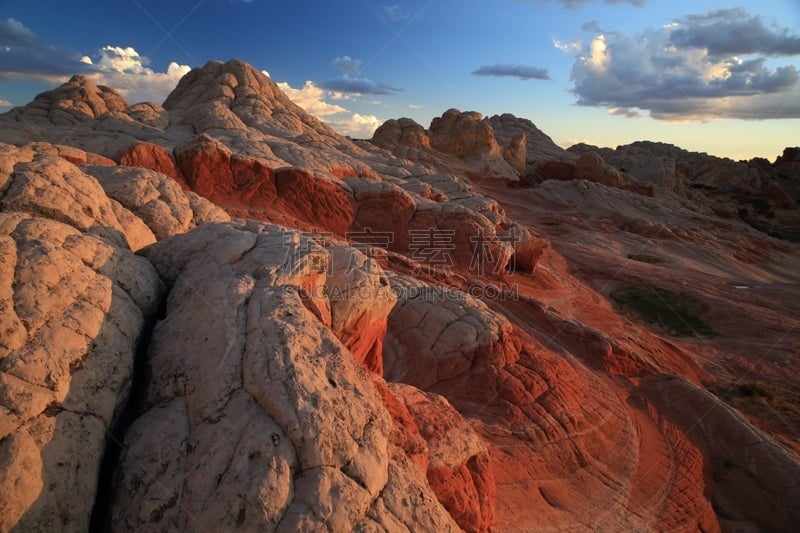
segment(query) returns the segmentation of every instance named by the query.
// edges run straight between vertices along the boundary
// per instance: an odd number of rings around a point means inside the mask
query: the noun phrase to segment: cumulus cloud
[[[328,124],[341,134],[355,138],[371,138],[374,132],[382,123],[380,119],[372,115],[364,115],[357,113],[352,113],[349,117],[337,120],[329,120]]]
[[[325,102],[324,99],[327,96],[326,91],[316,85],[311,81],[306,81],[303,87],[298,89],[291,87],[287,82],[279,82],[277,85],[293,102],[309,113],[321,118],[341,113],[347,112],[347,110],[341,106]]]
[[[556,2],[570,9],[578,9],[594,0],[553,0]],[[646,0],[604,0],[605,3],[613,5],[620,4],[630,4],[636,6],[643,6]],[[551,0],[515,0],[520,3],[534,3],[545,4],[550,3]]]
[[[472,72],[472,75],[486,77],[514,77],[523,80],[537,79],[540,80],[549,80],[551,79],[546,69],[531,66],[504,64],[498,64],[494,65],[485,65]]]
[[[309,113],[316,116],[335,129],[338,133],[356,138],[370,138],[377,127],[381,125],[382,121],[373,115],[367,115],[353,112],[337,104],[332,104],[325,101],[326,98],[334,99],[337,93],[326,90],[310,81],[306,81],[302,88],[295,88],[286,82],[277,82],[278,87],[296,104]]]
[[[0,78],[8,80],[30,80],[56,84],[65,82],[72,74],[84,74],[96,83],[112,87],[120,92],[131,102],[146,101],[162,102],[174,88],[181,77],[189,71],[191,67],[173,62],[168,65],[165,72],[157,72],[152,69],[148,58],[140,55],[134,48],[109,45],[100,49],[95,55],[91,56],[47,45],[41,44],[33,31],[22,23],[12,18],[0,22]]]
[[[647,30],[633,36],[607,32],[595,36],[577,55],[572,70],[573,89],[579,105],[606,107],[614,115],[633,116],[640,110],[647,111],[654,118],[668,120],[703,120],[726,117],[751,119],[800,118],[800,73],[794,65],[769,66],[764,55],[789,50],[787,31],[772,28],[770,37],[736,46],[737,53],[721,53],[733,47],[723,38],[701,32],[699,21],[720,20],[720,11],[709,14],[683,18],[660,28]],[[743,10],[726,10],[723,15],[731,27],[736,26],[731,14],[737,14],[739,21],[750,27],[754,19]],[[738,55],[747,50],[748,56]]]
[[[333,67],[339,70],[346,75],[355,75],[361,68],[362,60],[354,59],[348,56],[344,56],[342,57],[337,57],[330,63]]]
[[[391,95],[403,90],[383,83],[377,83],[367,79],[355,78],[346,75],[340,78],[326,81],[317,84],[321,87],[328,90],[343,93],[381,95]]]
[[[671,27],[670,40],[675,46],[701,48],[705,49],[712,55],[730,55],[761,54],[771,56],[785,56],[800,55],[800,34],[792,33],[786,28],[781,28],[774,24],[769,23],[759,16],[751,16],[742,8],[735,8],[714,11],[704,14],[687,16],[677,20]]]
[[[159,103],[163,102],[182,77],[191,70],[190,66],[171,62],[165,72],[156,72],[148,66],[150,62],[148,58],[141,56],[133,47],[121,47],[108,45],[100,49],[94,60],[86,56],[80,59],[85,63],[94,67],[95,71],[87,76],[97,83],[112,87],[120,92],[131,102],[149,101]]]
[[[8,108],[13,107],[13,103],[5,99],[0,98],[0,108]]]

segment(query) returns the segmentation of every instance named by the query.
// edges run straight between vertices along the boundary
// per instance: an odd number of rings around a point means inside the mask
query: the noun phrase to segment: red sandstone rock
[[[393,384],[389,386],[394,395],[403,402],[420,433],[428,444],[429,464],[427,470],[428,481],[440,501],[463,530],[469,532],[488,532],[493,525],[495,500],[495,482],[488,452],[483,441],[445,398],[435,394],[425,393],[407,385]]]
[[[275,185],[283,206],[303,217],[321,231],[330,231],[337,235],[344,235],[351,226],[355,213],[355,208],[352,195],[347,191],[340,184],[317,177],[306,171],[294,168],[284,168],[275,171]]]
[[[120,165],[147,168],[153,170],[170,177],[179,182],[183,188],[187,188],[187,185],[176,165],[173,155],[168,151],[162,147],[151,143],[141,142],[136,142],[121,153],[117,159]]]

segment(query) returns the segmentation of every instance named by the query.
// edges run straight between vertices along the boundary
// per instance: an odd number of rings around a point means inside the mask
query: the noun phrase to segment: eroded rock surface
[[[153,233],[155,237],[153,242],[186,232],[200,224],[213,221],[226,222],[231,218],[221,209],[207,200],[182,190],[175,180],[157,172],[140,168],[127,168],[123,166],[107,167],[95,167],[86,168],[87,172],[96,178],[109,198],[118,202],[142,220]]]
[[[114,200],[109,198],[96,180],[68,161],[59,157],[57,148],[44,144],[32,144],[19,148],[8,145],[0,145],[0,151],[5,162],[0,179],[2,190],[0,205],[4,211],[22,211],[64,222],[79,230],[97,234],[121,246],[128,246],[135,250],[156,241],[150,229]]]
[[[498,141],[489,119],[475,112],[463,112],[451,108],[440,117],[434,118],[428,130],[410,119],[389,120],[376,130],[372,142],[400,157],[428,163],[438,168],[471,173],[480,176],[515,180],[524,173],[527,147],[525,133],[521,131],[501,145]]]
[[[25,214],[0,212],[0,323],[3,332],[0,344],[0,502],[0,530],[87,530],[97,490],[99,470],[105,446],[106,435],[127,399],[137,344],[145,319],[155,313],[163,289],[152,265],[126,249],[62,223]]]
[[[132,426],[122,464],[123,475],[114,509],[114,527],[123,531],[149,527],[192,529],[194,520],[226,527],[289,531],[325,528],[332,530],[416,528],[455,531],[455,524],[427,486],[417,466],[389,441],[392,422],[370,378],[342,341],[363,351],[340,312],[366,298],[357,292],[380,289],[380,268],[359,258],[356,250],[328,252],[323,243],[279,227],[249,223],[222,225],[212,223],[149,248],[145,253],[172,287],[166,318],[157,326],[149,356],[153,376],[144,415]],[[327,278],[328,266],[354,257],[367,278]],[[347,317],[373,316],[366,322],[385,321],[388,310],[371,307],[370,315],[348,312]],[[217,377],[211,384],[206,380],[210,372]]]
[[[381,531],[659,530],[798,529],[796,433],[765,409],[747,419],[702,389],[721,377],[761,376],[785,390],[742,384],[762,402],[789,402],[796,386],[800,323],[796,245],[789,244],[796,217],[797,149],[789,149],[773,164],[763,159],[737,163],[649,142],[612,150],[581,146],[564,151],[527,119],[448,111],[427,130],[409,119],[386,122],[371,141],[345,139],[292,103],[270,79],[242,61],[211,62],[187,75],[164,104],[128,104],[117,92],[79,77],[0,117],[0,151],[0,421],[0,529],[87,529],[107,429],[117,422],[132,379],[147,392],[125,437],[126,450],[114,473],[113,510],[96,503],[117,530],[198,530],[203,529]],[[620,287],[646,288],[653,285],[693,295],[716,336],[683,339],[618,307],[609,294]],[[130,377],[136,339],[150,337],[145,321],[163,301],[162,280],[170,290],[165,312],[146,348],[145,379]]]

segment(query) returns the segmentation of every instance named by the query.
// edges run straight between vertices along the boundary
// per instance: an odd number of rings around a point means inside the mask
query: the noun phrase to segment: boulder
[[[325,283],[325,289],[330,301],[331,313],[331,330],[348,349],[354,358],[368,370],[383,376],[383,341],[386,334],[388,317],[397,300],[382,269],[375,260],[352,247],[334,246],[328,249],[331,255],[330,271]]]
[[[406,276],[392,275],[389,279],[399,301],[389,316],[389,329],[384,346],[384,376],[388,381],[405,383],[427,391],[438,383],[452,379],[477,366],[493,364],[503,367],[518,358],[520,348],[519,341],[513,337],[511,325],[506,318],[490,310],[483,303],[460,291],[429,285]]]
[[[469,532],[489,532],[494,521],[495,487],[494,473],[491,468],[488,448],[474,430],[443,396],[423,392],[414,387],[397,383],[389,386],[394,396],[401,400],[428,446],[428,460],[427,477],[432,489],[462,530]]]
[[[653,196],[653,190],[652,185],[648,186],[639,184],[633,179],[607,164],[600,155],[595,152],[586,152],[578,158],[575,164],[575,179],[582,179],[611,187],[628,190],[642,194]]]
[[[131,384],[135,352],[146,320],[158,309],[163,289],[153,266],[126,249],[62,223],[25,214],[0,212],[0,318],[3,334],[0,343],[0,400],[0,529],[34,531],[65,529],[86,532],[98,489],[98,479],[107,436],[127,400]]]
[[[131,214],[118,203],[107,196],[97,180],[66,160],[58,157],[57,149],[50,145],[39,143],[20,148],[0,144],[0,153],[6,162],[0,180],[4,193],[0,201],[0,207],[6,211],[22,211],[61,221],[81,231],[95,233],[120,246],[127,246],[136,250],[155,241],[153,234],[139,219]]]
[[[120,165],[135,167],[140,167],[153,170],[170,177],[180,183],[183,187],[186,183],[176,165],[173,155],[166,149],[158,145],[151,143],[137,142],[125,149],[117,158]]]
[[[159,240],[189,231],[199,223],[214,221],[222,222],[230,220],[229,216],[210,202],[182,190],[176,181],[153,170],[118,166],[114,167],[85,167],[86,171],[97,179],[108,197],[118,202],[144,222]]]
[[[476,112],[462,112],[456,109],[449,109],[440,117],[433,118],[428,131],[412,120],[405,118],[387,121],[375,131],[371,143],[391,151],[396,156],[428,164],[441,171],[466,172],[477,177],[487,177],[517,180],[524,171],[527,154],[527,134],[523,131],[513,132],[501,146],[496,138],[490,121]]]
[[[528,173],[533,163],[540,161],[561,161],[574,163],[576,156],[559,146],[530,120],[507,113],[500,115],[494,115],[488,119],[493,129],[495,137],[501,145],[511,148],[518,142],[525,147],[524,153],[526,164],[524,169],[520,171],[524,174]],[[515,157],[520,158],[522,150],[520,146]]]
[[[156,328],[149,355],[152,377],[144,412],[129,432],[113,514],[114,529],[124,531],[147,527],[188,529],[195,520],[218,527],[289,531],[325,528],[333,530],[392,530],[400,525],[453,532],[458,528],[430,490],[417,466],[389,441],[393,424],[368,374],[332,330],[349,321],[338,314],[354,307],[330,301],[325,288],[330,255],[322,243],[280,227],[253,223],[206,224],[189,233],[157,243],[144,252],[171,286],[166,317]],[[363,277],[352,280],[365,288]],[[357,290],[347,297],[359,298]]]

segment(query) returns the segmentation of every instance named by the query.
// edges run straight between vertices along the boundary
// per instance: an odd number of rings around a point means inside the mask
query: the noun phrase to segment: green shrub
[[[674,336],[710,336],[714,334],[710,326],[702,320],[701,316],[707,309],[707,304],[689,295],[676,293],[658,288],[647,288],[627,287],[613,291],[610,295],[614,302],[623,309],[632,313],[644,321],[659,326]]]
[[[771,224],[761,220],[754,219],[750,217],[744,220],[753,228],[777,239],[796,243],[800,243],[800,229],[793,228],[774,223]]]
[[[669,260],[665,258],[659,256],[646,254],[629,254],[626,258],[633,260],[645,263],[654,264],[660,264],[669,263]]]

